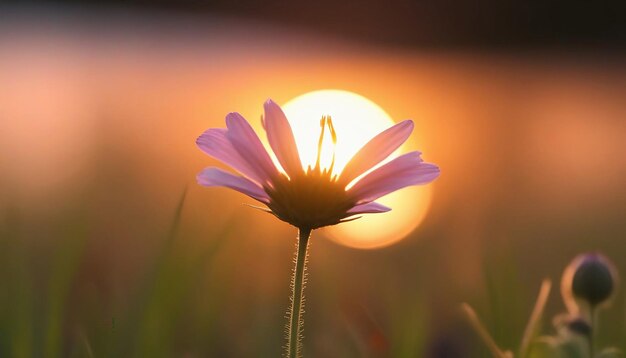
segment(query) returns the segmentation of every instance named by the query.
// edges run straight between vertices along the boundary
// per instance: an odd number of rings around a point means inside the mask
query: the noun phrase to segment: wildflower
[[[598,309],[608,305],[612,296],[616,294],[618,283],[618,274],[612,262],[606,257],[599,253],[584,253],[575,257],[564,271],[561,282],[562,295],[569,312],[565,317],[570,317],[562,321],[560,332],[563,347],[572,353],[581,356],[587,351],[587,357],[595,357],[597,329]],[[605,356],[604,352],[610,352],[614,348],[607,348],[597,356]]]
[[[603,255],[598,253],[588,253],[577,256],[568,266],[565,270],[562,280],[562,292],[566,302],[571,311],[576,312],[578,309],[576,301],[583,301],[592,309],[601,304],[608,301],[615,291],[617,284],[617,273],[611,261]]]
[[[292,295],[287,332],[286,356],[290,358],[300,357],[301,351],[301,338],[304,301],[304,276],[310,232],[314,229],[347,221],[357,214],[386,212],[392,209],[374,201],[383,196],[407,186],[429,183],[439,175],[439,168],[432,164],[424,163],[417,151],[400,156],[364,175],[368,171],[380,163],[406,141],[413,128],[412,121],[403,121],[380,133],[359,150],[340,173],[334,173],[335,153],[328,167],[321,165],[322,146],[328,134],[334,147],[338,139],[330,117],[321,117],[320,132],[316,165],[303,168],[291,127],[281,108],[269,99],[264,105],[263,123],[270,146],[278,161],[281,168],[277,167],[248,122],[239,113],[231,113],[226,116],[226,128],[208,129],[197,140],[197,146],[207,154],[231,167],[242,175],[236,175],[217,168],[207,168],[197,175],[198,183],[205,186],[224,186],[245,194],[267,206],[265,210],[299,229],[294,271],[291,282]]]
[[[330,135],[333,145],[338,139],[330,117],[323,117],[320,122],[321,130],[319,140],[317,161],[314,167],[303,168],[290,125],[281,108],[269,99],[264,105],[263,125],[270,145],[283,170],[277,167],[248,122],[239,113],[229,113],[226,117],[226,128],[208,129],[198,138],[196,143],[202,151],[238,171],[241,177],[217,168],[207,168],[197,175],[198,183],[205,186],[224,186],[245,194],[267,206],[268,212],[300,229],[310,230],[342,222],[357,214],[386,212],[392,209],[374,201],[379,198],[404,187],[429,183],[439,175],[439,167],[422,161],[420,152],[410,152],[388,162],[353,183],[355,179],[381,162],[404,143],[413,130],[413,123],[409,119],[397,124],[377,135],[356,154],[339,174],[334,173],[334,153],[330,167],[322,167],[320,160],[322,144],[326,135]]]

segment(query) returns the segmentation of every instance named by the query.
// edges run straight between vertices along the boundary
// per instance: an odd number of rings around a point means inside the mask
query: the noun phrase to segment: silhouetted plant
[[[482,339],[494,357],[499,358],[513,358],[517,356],[521,358],[567,357],[588,358],[608,358],[623,357],[621,351],[614,347],[607,347],[598,352],[595,346],[595,338],[598,325],[597,313],[599,309],[608,307],[617,290],[618,284],[618,274],[612,262],[602,254],[596,253],[585,253],[574,258],[564,271],[561,281],[561,291],[567,312],[556,315],[553,320],[556,333],[549,335],[539,335],[539,324],[543,316],[545,305],[551,289],[551,282],[548,278],[543,281],[534,307],[521,340],[516,354],[511,351],[500,348],[481,322],[473,309],[466,302],[462,306],[463,310],[473,327]]]

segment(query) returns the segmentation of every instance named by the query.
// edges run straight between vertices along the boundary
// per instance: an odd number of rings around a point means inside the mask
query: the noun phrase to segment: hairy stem
[[[291,300],[291,305],[289,313],[288,333],[287,354],[287,358],[295,358],[300,357],[301,349],[301,333],[303,325],[304,292],[305,280],[305,271],[307,260],[307,252],[309,237],[310,239],[311,229],[300,229],[298,237],[297,250],[295,261],[295,267],[293,273],[291,284],[292,293]]]

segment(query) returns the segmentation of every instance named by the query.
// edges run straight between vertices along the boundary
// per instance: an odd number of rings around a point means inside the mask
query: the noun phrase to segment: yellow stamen
[[[323,172],[326,174],[331,174],[334,167],[336,157],[335,148],[337,141],[337,135],[330,116],[323,116],[320,121],[321,130],[318,142],[318,148],[316,162],[314,169],[315,171],[322,172],[321,163],[322,150],[326,128],[327,126],[331,136],[332,146],[332,157],[331,162],[329,167],[324,169]]]
[[[336,130],[335,132],[334,126],[332,122],[332,119],[329,115],[327,118],[327,123],[330,131],[333,144],[336,145],[337,141]]]
[[[332,120],[330,116],[328,116],[327,125],[328,123],[329,130],[331,134],[331,137],[333,145],[332,158],[330,167],[328,169],[328,173],[332,173],[332,171],[334,167],[336,156],[336,152],[335,150],[337,141],[337,137],[336,132],[333,125]]]
[[[320,121],[321,132],[319,137],[318,144],[318,148],[316,162],[315,169],[319,169],[320,167],[321,154],[323,142],[323,140],[325,132],[326,120],[326,116],[323,116]]]

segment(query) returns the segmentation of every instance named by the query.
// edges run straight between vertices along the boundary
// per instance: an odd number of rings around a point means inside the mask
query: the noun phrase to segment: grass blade
[[[551,281],[548,279],[543,279],[536,302],[524,332],[520,347],[520,358],[526,358],[530,344],[537,331],[539,323],[543,314],[544,309],[551,290]]]

